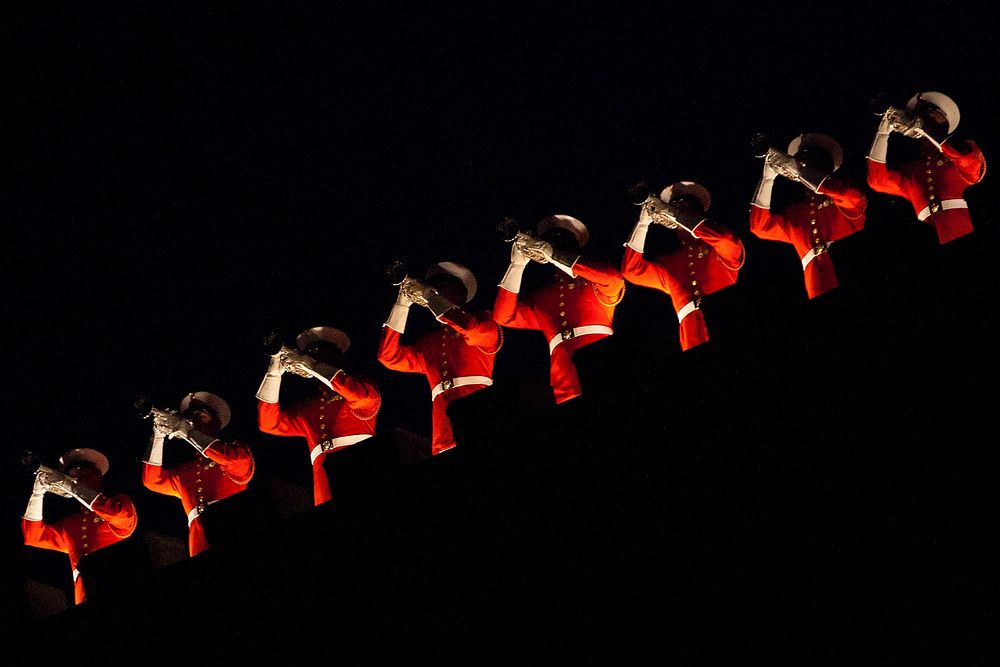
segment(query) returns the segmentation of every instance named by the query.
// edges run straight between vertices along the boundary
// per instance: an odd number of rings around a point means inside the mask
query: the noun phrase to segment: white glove
[[[188,440],[189,434],[193,428],[193,423],[174,413],[163,411],[157,411],[153,416],[154,432],[158,432],[171,439],[177,438]]]
[[[888,109],[883,115],[868,155],[867,158],[875,162],[885,163],[886,159],[889,134],[893,131],[893,119],[889,116],[892,109]]]
[[[45,482],[41,479],[40,475],[36,475],[32,492],[24,513],[23,518],[29,521],[41,521],[43,518],[43,510],[44,496],[47,490]]]
[[[769,209],[771,201],[773,187],[777,172],[765,161],[761,178],[756,189],[752,203],[760,208]]]
[[[649,227],[653,222],[653,218],[651,214],[650,208],[647,204],[643,204],[640,209],[639,217],[625,246],[630,247],[640,254],[644,252],[644,246]]]
[[[256,398],[261,401],[268,403],[278,403],[280,393],[281,377],[285,371],[280,352],[271,356],[268,369],[260,385],[256,394]]]
[[[155,466],[162,466],[164,441],[165,435],[156,427],[154,422],[154,428],[143,461],[144,463]]]
[[[389,315],[383,325],[401,334],[405,332],[405,328],[410,306],[414,303],[407,295],[405,287],[406,283],[405,280],[400,286],[395,304],[393,305]]]
[[[524,254],[516,241],[512,244],[511,251],[511,260],[507,270],[498,286],[510,292],[515,293],[519,292],[522,280],[524,268],[528,264],[529,260]]]

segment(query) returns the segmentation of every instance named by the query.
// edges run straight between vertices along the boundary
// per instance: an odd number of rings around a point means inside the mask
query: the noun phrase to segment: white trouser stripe
[[[585,325],[587,326],[577,327],[571,330],[571,335],[565,337],[564,333],[560,333],[551,338],[549,342],[550,355],[559,344],[570,338],[576,338],[584,335],[597,334],[602,334],[612,335],[613,331],[610,327],[602,325]]]
[[[491,378],[484,376],[464,376],[454,378],[450,380],[439,383],[431,390],[431,394],[432,402],[439,395],[448,389],[466,385],[483,385],[490,386],[494,383]],[[444,386],[448,383],[447,387]]]
[[[960,208],[969,208],[965,199],[949,199],[940,201],[940,206],[938,210],[944,210]],[[931,214],[930,204],[917,214],[918,220],[923,221],[927,219]]]
[[[73,577],[73,581],[76,582],[76,581],[79,577],[81,573],[78,569],[74,568],[73,569],[72,573]]]
[[[188,513],[187,517],[187,521],[189,528],[192,523],[201,513],[199,512],[197,506]],[[219,499],[213,500],[206,503],[206,506],[213,504],[219,501]]]
[[[677,312],[678,322],[681,323],[687,316],[699,308],[694,301],[691,301],[686,304]]]
[[[316,445],[310,452],[311,462],[315,463],[316,459],[325,451],[329,451],[354,444],[371,437],[371,434],[357,434],[355,435],[343,436],[324,441]]]

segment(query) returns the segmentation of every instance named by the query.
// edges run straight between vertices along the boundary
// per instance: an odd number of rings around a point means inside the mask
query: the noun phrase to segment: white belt
[[[74,582],[78,579],[81,573],[78,569],[74,568],[73,567],[72,573]]]
[[[681,308],[677,313],[679,323],[683,321],[687,316],[699,308],[696,301],[690,301]]]
[[[932,203],[920,211],[917,215],[918,220],[923,221],[927,219],[932,213],[936,213],[941,210],[963,208],[967,209],[969,204],[963,199],[949,199]]]
[[[371,434],[355,434],[357,435],[342,436],[323,441],[315,446],[310,453],[312,463],[315,463],[316,459],[323,453],[351,445],[371,437]]]
[[[490,386],[494,383],[491,378],[484,376],[464,376],[444,380],[436,385],[431,391],[432,402],[440,394],[452,388],[467,385],[481,385]]]
[[[207,502],[204,507],[200,506],[201,505],[195,507],[188,513],[187,518],[189,528],[195,518],[199,517],[204,510],[204,508],[219,501],[219,499]]]
[[[594,334],[603,334],[612,335],[613,331],[610,327],[602,325],[588,325],[565,330],[551,338],[549,342],[550,355],[559,344],[567,340],[585,335]]]
[[[819,255],[827,252],[832,242],[811,248],[801,259],[803,270]]]

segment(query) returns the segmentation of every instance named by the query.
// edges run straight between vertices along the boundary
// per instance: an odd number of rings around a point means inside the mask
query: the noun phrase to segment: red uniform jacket
[[[499,288],[492,317],[501,325],[516,328],[540,330],[550,344],[550,382],[558,404],[582,394],[572,356],[574,351],[609,335],[615,308],[623,296],[625,287],[621,272],[608,264],[592,262],[580,259],[573,268],[576,278],[571,278],[557,269],[552,282],[531,294],[521,295]],[[579,333],[574,330],[589,326],[597,326],[607,330],[599,333]]]
[[[943,144],[941,153],[928,141],[922,141],[922,159],[905,164],[897,171],[890,171],[884,163],[868,159],[868,184],[875,191],[903,197],[909,201],[920,220],[933,225],[941,244],[972,232],[974,227],[963,197],[965,189],[983,178],[986,168],[984,154],[974,142],[969,141],[970,151],[964,154],[948,143]]]
[[[204,453],[203,457],[169,468],[145,463],[143,469],[143,483],[149,489],[155,492],[179,498],[188,520],[189,530],[189,555],[194,556],[209,548],[200,516],[211,504],[245,490],[254,473],[254,460],[249,447],[242,443],[217,440]]]
[[[389,327],[384,327],[378,357],[380,362],[389,369],[405,372],[423,373],[427,379],[431,392],[438,394],[432,397],[432,453],[437,454],[456,445],[446,410],[451,401],[475,392],[490,384],[479,380],[487,377],[491,382],[495,356],[502,343],[502,334],[499,326],[492,318],[489,312],[469,313],[457,307],[449,310],[440,318],[446,326],[436,331],[424,335],[411,345],[400,345],[400,334]],[[448,382],[454,382],[458,378],[469,378],[470,383],[446,388]]]
[[[682,349],[687,350],[709,340],[706,323],[699,306],[702,297],[734,284],[745,259],[744,247],[739,238],[723,226],[707,221],[697,227],[696,232],[700,238],[694,238],[685,232],[679,232],[681,246],[677,251],[658,257],[653,261],[644,260],[643,254],[626,245],[622,266],[622,274],[626,280],[637,285],[657,289],[669,295],[679,319],[679,335]]]
[[[752,204],[750,214],[750,231],[761,239],[786,242],[792,244],[803,264],[805,287],[810,299],[837,287],[838,283],[832,260],[826,249],[829,244],[861,230],[864,226],[867,201],[865,196],[860,190],[848,186],[832,176],[822,182],[818,194],[810,192],[806,199],[789,205],[779,213],[773,213],[768,209]]]
[[[82,507],[80,512],[64,518],[54,524],[48,524],[43,521],[30,521],[22,518],[22,531],[26,545],[49,549],[67,553],[73,570],[75,603],[79,604],[86,599],[83,580],[76,568],[81,558],[93,552],[123,540],[131,536],[137,525],[137,512],[131,499],[122,493],[109,498],[101,494],[92,503],[93,511]]]
[[[275,435],[305,437],[312,460],[314,488],[314,505],[319,505],[329,501],[332,497],[327,476],[323,464],[327,453],[372,436],[375,430],[375,418],[381,403],[381,397],[374,383],[354,378],[341,371],[331,382],[336,394],[324,387],[319,395],[284,410],[276,403],[258,402],[258,425],[261,431]]]

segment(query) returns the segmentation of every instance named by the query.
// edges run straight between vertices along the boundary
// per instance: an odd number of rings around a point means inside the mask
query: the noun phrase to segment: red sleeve
[[[383,332],[378,353],[378,360],[388,369],[404,372],[424,372],[423,358],[417,352],[413,346],[400,344],[400,334],[396,331],[387,326],[383,328]]]
[[[109,524],[117,536],[123,538],[130,536],[137,526],[137,512],[132,500],[124,494],[120,494],[110,497],[101,494],[93,501],[92,510]]]
[[[381,404],[381,397],[373,382],[355,378],[342,371],[336,374],[331,382],[333,390],[343,397],[352,411],[361,414],[356,416],[362,419],[367,419],[375,416]]]
[[[622,263],[622,273],[625,279],[634,284],[657,289],[669,294],[668,281],[668,271],[658,263],[646,261],[641,253],[626,245]]]
[[[750,215],[750,231],[757,237],[765,240],[784,241],[789,241],[784,229],[784,222],[780,214],[772,214],[770,209],[760,207],[755,204],[751,204]]]
[[[608,300],[617,302],[621,297],[624,286],[624,281],[621,271],[609,264],[598,262],[585,261],[581,259],[574,264],[573,269],[575,274],[589,281],[595,285],[599,293]]]
[[[50,525],[42,521],[30,521],[22,518],[22,531],[25,545],[68,553],[69,544],[64,533],[59,525]]]
[[[830,197],[834,204],[847,219],[853,221],[859,221],[863,226],[863,219],[867,204],[866,196],[858,189],[850,187],[838,179],[831,177],[824,180],[819,189],[820,194]]]
[[[152,465],[144,462],[143,467],[142,480],[145,487],[152,491],[165,495],[179,497],[179,492],[176,483],[176,478],[171,470],[163,466]]]
[[[252,452],[246,444],[238,442],[227,442],[217,439],[204,453],[210,459],[217,463],[231,480],[242,485],[249,483],[255,471],[255,466]]]
[[[957,148],[946,142],[942,147],[942,151],[957,168],[963,180],[970,184],[978,183],[985,176],[986,168],[985,158],[981,150],[975,142],[970,140],[966,142],[969,148],[968,152],[963,153]]]
[[[289,412],[283,411],[278,403],[270,403],[262,401],[258,401],[258,427],[263,432],[275,435],[288,436],[299,436],[304,435],[293,421],[292,416]]]
[[[902,196],[906,197],[905,186],[905,181],[901,175],[895,171],[890,171],[885,163],[876,161],[869,158],[867,161],[867,181],[870,188],[874,191],[892,195]]]
[[[450,309],[438,319],[443,322],[462,335],[467,345],[478,346],[482,350],[492,353],[498,350],[500,335],[500,327],[492,318],[489,313],[471,313],[459,307]]]
[[[706,220],[699,225],[694,232],[714,249],[725,266],[734,270],[741,268],[745,260],[745,249],[741,241],[732,231],[718,223]]]
[[[523,299],[519,300],[519,294],[511,292],[501,287],[498,291],[494,306],[493,315],[494,320],[501,325],[513,328],[528,329],[540,329],[541,327],[531,305],[530,300]]]

